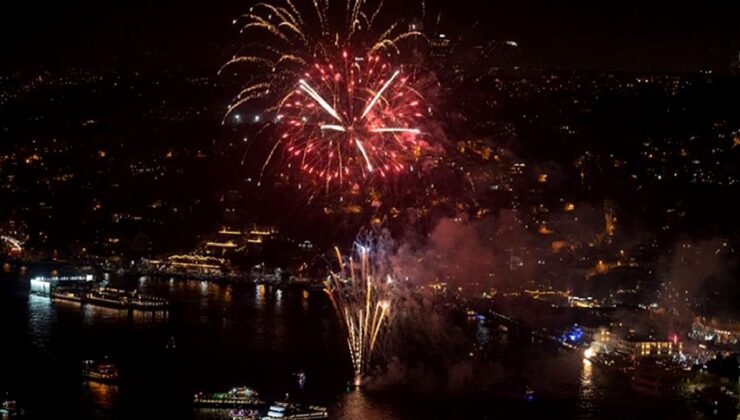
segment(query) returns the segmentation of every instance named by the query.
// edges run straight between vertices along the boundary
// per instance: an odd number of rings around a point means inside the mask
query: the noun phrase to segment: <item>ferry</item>
[[[136,291],[130,292],[122,290],[109,288],[102,288],[89,292],[85,297],[85,302],[95,305],[120,309],[130,309],[155,311],[168,309],[169,305],[167,300],[159,298],[141,295]]]
[[[317,406],[304,406],[283,402],[276,402],[270,406],[266,416],[262,417],[262,420],[272,420],[276,419],[297,420],[322,419],[329,417],[327,409],[325,407]]]
[[[98,382],[108,383],[115,382],[119,379],[118,369],[116,365],[107,361],[85,360],[87,361],[83,361],[82,376],[87,379]]]
[[[251,388],[245,387],[235,387],[227,392],[217,393],[206,393],[200,392],[194,395],[194,404],[198,406],[219,407],[246,407],[263,405],[265,403],[260,400],[257,392]]]

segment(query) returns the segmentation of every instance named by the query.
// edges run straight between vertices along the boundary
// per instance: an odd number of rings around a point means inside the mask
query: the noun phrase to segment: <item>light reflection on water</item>
[[[356,389],[344,395],[338,404],[333,407],[334,409],[331,413],[333,418],[344,419],[364,419],[393,420],[399,418],[391,412],[389,408],[383,406],[377,402],[372,400],[365,392]]]
[[[304,312],[308,310],[309,306],[309,298],[310,294],[308,291],[304,290],[302,293],[301,306]]]
[[[283,292],[282,289],[279,289],[275,291],[275,298],[276,312],[280,312],[282,309]]]
[[[592,362],[584,357],[580,376],[579,399],[579,407],[582,412],[589,412],[593,410],[595,403],[594,399],[597,397],[595,388],[593,382],[593,366]]]
[[[119,388],[117,385],[101,383],[94,381],[86,381],[83,385],[83,398],[87,399],[94,404],[94,407],[105,410],[112,410],[118,401],[119,395]]]
[[[255,305],[257,309],[263,309],[265,304],[265,302],[266,286],[263,284],[259,284],[255,286],[256,288],[255,301]]]
[[[29,298],[29,308],[30,320],[29,324],[30,330],[30,336],[34,347],[39,348],[46,349],[50,340],[49,331],[51,326],[56,320],[56,312],[52,307],[51,301],[47,298],[32,295]]]

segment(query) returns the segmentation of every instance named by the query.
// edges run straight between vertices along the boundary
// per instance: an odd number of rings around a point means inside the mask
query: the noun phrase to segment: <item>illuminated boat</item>
[[[0,405],[0,414],[3,414],[0,417],[5,418],[5,416],[23,415],[23,410],[18,407],[15,400],[4,399]]]
[[[82,298],[81,294],[74,291],[62,290],[56,290],[51,293],[51,297],[53,300],[73,302],[82,304]]]
[[[258,410],[254,409],[234,409],[230,411],[230,416],[232,420],[259,420],[261,417]]]
[[[85,296],[84,302],[94,305],[119,309],[130,309],[146,311],[162,311],[168,309],[169,303],[166,299],[142,295],[135,291],[133,292],[109,288],[101,288],[92,291]]]
[[[118,368],[115,364],[105,361],[85,360],[87,361],[83,361],[82,374],[83,378],[94,381],[107,383],[116,382],[119,378]]]
[[[266,420],[278,419],[295,420],[320,419],[329,417],[326,407],[316,406],[304,406],[283,402],[277,402],[270,406],[266,416],[261,419]]]
[[[257,392],[251,388],[243,387],[235,387],[227,392],[217,393],[206,393],[200,392],[194,395],[194,404],[198,406],[219,407],[246,407],[263,405],[265,403],[260,400]]]
[[[526,401],[534,401],[535,399],[535,394],[534,390],[529,387],[530,386],[526,386],[525,389],[524,397]]]

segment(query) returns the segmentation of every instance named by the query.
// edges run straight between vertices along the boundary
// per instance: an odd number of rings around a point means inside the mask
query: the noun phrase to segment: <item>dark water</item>
[[[324,294],[254,285],[218,285],[195,281],[148,279],[118,280],[150,293],[170,297],[177,306],[166,316],[154,316],[59,302],[27,294],[20,278],[0,277],[0,392],[11,392],[32,418],[117,419],[161,418],[166,419],[209,419],[228,418],[225,411],[192,409],[192,395],[199,390],[218,391],[241,385],[252,386],[268,398],[282,399],[288,391],[292,398],[329,406],[332,419],[530,418],[675,418],[688,417],[680,407],[637,398],[628,391],[623,380],[617,380],[584,361],[576,354],[549,349],[539,344],[524,344],[483,325],[470,338],[488,341],[502,380],[491,390],[465,397],[449,393],[420,392],[414,387],[380,391],[349,391],[346,385],[352,374],[342,335],[330,305]],[[119,364],[122,380],[115,386],[84,382],[80,376],[80,360],[108,356]],[[537,393],[535,401],[525,401],[518,390],[523,383],[531,384]],[[306,389],[300,390],[293,374],[302,369],[307,375]],[[166,349],[171,336],[177,341],[175,350]],[[468,376],[491,374],[473,371]]]

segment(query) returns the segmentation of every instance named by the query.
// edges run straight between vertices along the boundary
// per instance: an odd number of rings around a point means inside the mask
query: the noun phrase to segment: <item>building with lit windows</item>
[[[623,354],[640,358],[671,358],[677,356],[683,352],[683,343],[676,339],[672,340],[658,341],[647,338],[631,338],[618,341],[618,351]]]

